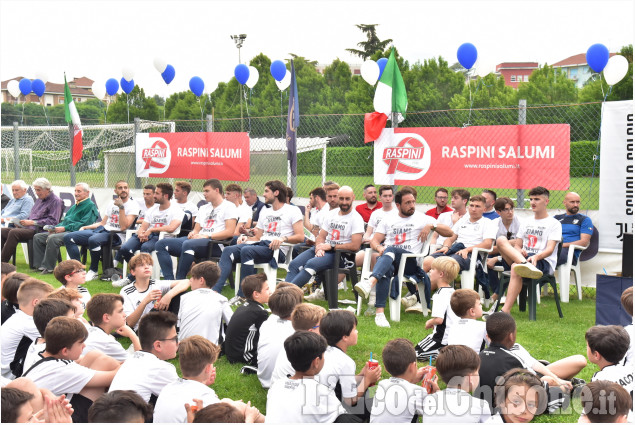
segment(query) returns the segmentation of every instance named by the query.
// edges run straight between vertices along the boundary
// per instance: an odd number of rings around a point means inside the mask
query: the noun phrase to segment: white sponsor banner
[[[626,101],[604,102],[602,106],[601,140],[600,159],[600,193],[599,238],[600,249],[622,249],[623,234],[633,231],[633,104],[632,100]]]
[[[393,128],[387,128],[382,131],[380,138],[374,143],[374,184],[394,185],[396,180],[417,180],[425,175],[430,167],[431,159],[431,152],[427,142],[421,135],[414,133],[395,133]]]

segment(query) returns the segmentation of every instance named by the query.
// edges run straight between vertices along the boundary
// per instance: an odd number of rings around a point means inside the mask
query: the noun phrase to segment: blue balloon
[[[129,81],[125,80],[126,79],[122,77],[120,81],[120,84],[123,91],[127,94],[128,94],[134,89],[135,85],[134,80]]]
[[[33,92],[39,97],[40,97],[44,94],[45,90],[45,83],[40,79],[36,79],[32,81],[31,87]]]
[[[27,95],[32,92],[32,85],[31,80],[27,79],[28,78],[23,78],[19,83],[19,88],[22,94],[26,96]]]
[[[285,65],[282,61],[278,60],[277,60],[273,62],[272,63],[270,67],[270,72],[276,81],[282,81],[285,75],[287,70]]]
[[[379,80],[383,74],[383,72],[387,63],[388,59],[386,58],[379,58],[381,59],[377,60],[377,63],[379,67],[380,71],[378,79]]]
[[[175,69],[172,65],[168,64],[166,68],[162,74],[161,75],[166,84],[170,84],[174,78],[175,76]]]
[[[240,64],[235,67],[235,69],[234,74],[239,83],[244,85],[247,81],[249,78],[250,72],[248,66],[244,64]]]
[[[589,47],[586,54],[586,58],[587,62],[591,69],[597,73],[600,73],[605,67],[609,59],[609,52],[606,46],[602,44],[598,43]]]
[[[111,78],[106,81],[106,90],[107,94],[111,96],[116,94],[118,92],[119,88],[119,83],[115,78]]]
[[[189,86],[191,91],[198,97],[199,97],[203,94],[204,88],[204,84],[203,80],[199,77],[195,76],[190,79]]]
[[[457,54],[457,58],[459,62],[464,68],[468,70],[472,68],[477,59],[477,55],[478,55],[476,47],[471,43],[465,43],[458,47]]]

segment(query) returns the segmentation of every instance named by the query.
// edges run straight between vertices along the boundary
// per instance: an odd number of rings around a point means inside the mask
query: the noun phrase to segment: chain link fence
[[[110,187],[119,179],[128,180],[133,187],[141,187],[148,182],[155,183],[161,179],[135,179],[134,156],[134,132],[192,132],[209,131],[226,132],[247,131],[252,141],[250,181],[237,183],[260,191],[267,180],[278,179],[287,182],[286,151],[281,150],[279,142],[285,138],[286,116],[222,118],[208,116],[203,120],[160,122],[137,120],[137,124],[84,125],[84,153],[73,174],[69,154],[69,131],[67,126],[22,126],[1,128],[2,164],[2,182],[9,182],[19,177],[28,182],[45,175],[54,185],[67,186],[73,181],[86,182],[94,187]],[[570,125],[571,144],[570,161],[570,189],[581,194],[585,209],[599,209],[599,161],[595,161],[599,152],[598,142],[601,117],[601,102],[584,104],[528,107],[524,109],[518,107],[410,112],[398,127],[460,127],[467,126],[564,123]],[[354,187],[357,199],[361,199],[364,185],[373,182],[373,144],[364,144],[364,114],[351,115],[303,115],[298,130],[299,147],[298,162],[298,175],[295,187],[297,196],[306,197],[312,189],[322,184],[323,180],[331,180]],[[433,204],[435,187],[417,187],[419,203]],[[500,196],[518,197],[517,190],[491,188]],[[552,205],[560,205],[565,191],[555,191],[552,195]],[[202,190],[202,180],[193,180],[194,190]],[[320,140],[302,149],[302,140]],[[467,188],[471,192],[479,194],[482,188]]]

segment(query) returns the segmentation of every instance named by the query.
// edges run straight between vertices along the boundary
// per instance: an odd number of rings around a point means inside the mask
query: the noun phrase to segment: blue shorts
[[[552,273],[550,265],[546,260],[542,259],[536,263],[536,267],[545,275],[551,275]],[[525,258],[529,258],[536,254],[530,254]]]

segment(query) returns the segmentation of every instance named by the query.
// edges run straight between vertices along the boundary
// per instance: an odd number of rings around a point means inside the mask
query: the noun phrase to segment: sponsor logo
[[[387,147],[385,144],[379,158],[383,162],[385,174],[391,176],[395,179],[416,180],[424,176],[430,168],[431,158],[431,150],[426,141],[421,135],[412,133],[396,133],[391,138]]]
[[[151,174],[161,174],[166,172],[169,168],[171,160],[171,152],[169,143],[164,139],[160,137],[152,137],[140,134],[137,138],[137,175],[140,177],[147,177]]]

